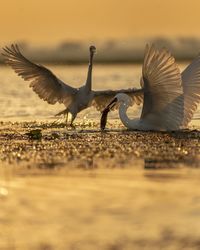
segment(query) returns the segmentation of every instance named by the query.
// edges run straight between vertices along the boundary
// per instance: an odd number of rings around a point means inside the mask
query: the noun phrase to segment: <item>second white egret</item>
[[[146,47],[143,65],[142,69],[141,88],[144,94],[144,99],[143,106],[140,118],[134,119],[130,119],[127,115],[127,110],[131,103],[131,99],[126,94],[122,93],[117,94],[110,104],[103,111],[101,119],[101,129],[104,130],[106,125],[107,118],[107,114],[116,103],[120,103],[119,110],[119,115],[122,122],[128,129],[142,130],[169,131],[187,128],[200,101],[200,55],[181,73],[174,59],[169,52],[164,49],[159,50],[152,46],[146,46]]]

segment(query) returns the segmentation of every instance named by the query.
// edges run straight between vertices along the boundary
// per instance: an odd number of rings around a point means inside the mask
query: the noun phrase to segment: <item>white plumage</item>
[[[134,88],[130,89],[117,90],[95,91],[92,90],[92,79],[93,59],[96,49],[94,46],[90,46],[90,57],[86,82],[84,85],[79,88],[74,88],[63,82],[54,75],[50,70],[43,66],[32,62],[22,55],[17,45],[13,45],[10,47],[5,47],[3,55],[5,58],[5,62],[13,68],[16,73],[20,76],[26,81],[31,81],[30,86],[37,95],[42,99],[50,104],[61,103],[65,105],[66,109],[58,113],[58,115],[64,114],[68,116],[70,112],[72,117],[70,126],[71,125],[79,112],[88,107],[92,105],[101,111],[105,108],[113,97],[117,94],[122,92],[128,94],[132,99],[135,103],[140,104],[143,99],[143,92]]]
[[[141,89],[144,94],[144,101],[141,115],[139,119],[129,119],[126,112],[131,102],[130,98],[125,94],[117,94],[114,99],[106,108],[103,113],[101,120],[101,128],[104,129],[106,124],[106,117],[111,107],[118,102],[120,103],[119,112],[120,118],[123,124],[129,129],[146,130],[166,131],[183,129],[187,127],[200,101],[200,55],[181,73],[174,59],[169,52],[164,49],[158,50],[153,46],[149,47],[148,44],[146,47],[142,71]]]

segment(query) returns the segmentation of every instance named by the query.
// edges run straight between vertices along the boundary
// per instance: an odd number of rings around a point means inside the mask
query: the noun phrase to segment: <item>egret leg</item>
[[[74,124],[73,126],[73,121],[74,121],[77,115],[78,114],[72,114],[70,125],[70,127],[75,128]]]
[[[65,120],[67,126],[68,123],[68,110],[65,115]]]

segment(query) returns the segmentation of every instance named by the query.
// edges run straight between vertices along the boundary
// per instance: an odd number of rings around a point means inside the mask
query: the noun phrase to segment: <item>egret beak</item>
[[[100,122],[101,130],[103,131],[105,129],[107,121],[107,116],[109,112],[116,104],[118,100],[117,98],[114,98],[107,107],[103,110]]]

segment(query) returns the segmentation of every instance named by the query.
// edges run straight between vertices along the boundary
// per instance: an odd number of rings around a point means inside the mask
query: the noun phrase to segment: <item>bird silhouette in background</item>
[[[91,106],[95,106],[97,110],[101,111],[105,108],[115,95],[122,92],[128,94],[132,99],[134,103],[140,104],[143,100],[143,92],[135,88],[116,90],[112,90],[92,91],[92,80],[93,60],[96,50],[95,46],[90,46],[89,49],[90,54],[88,70],[87,77],[85,84],[79,88],[75,88],[70,86],[62,81],[53,74],[50,70],[43,66],[32,62],[22,55],[18,45],[10,45],[12,46],[3,48],[4,53],[1,54],[5,57],[5,62],[12,67],[14,71],[26,81],[30,81],[30,86],[37,95],[42,99],[50,104],[61,103],[65,105],[66,109],[58,113],[57,115],[66,115],[66,121],[68,121],[68,114],[71,113],[71,118],[70,125],[73,126],[73,122],[79,112]]]
[[[176,130],[187,128],[200,101],[200,55],[181,73],[174,59],[169,52],[164,49],[159,50],[152,46],[146,46],[146,47],[143,65],[142,69],[141,88],[144,94],[144,99],[143,106],[140,118],[134,119],[130,119],[127,115],[127,110],[131,103],[131,99],[124,93],[117,94],[108,106],[103,111],[101,119],[101,129],[104,130],[106,125],[108,112],[116,105],[114,104],[119,103],[119,115],[122,122],[128,129],[165,131]]]

